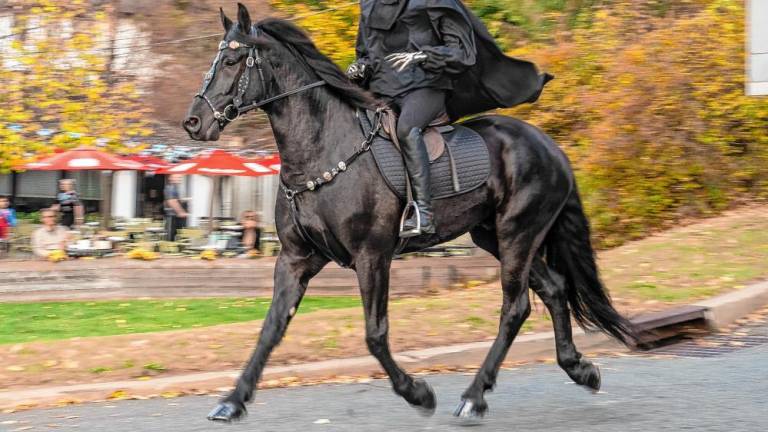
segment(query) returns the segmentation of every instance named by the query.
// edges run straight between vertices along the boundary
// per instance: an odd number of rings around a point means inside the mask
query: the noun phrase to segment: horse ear
[[[229,31],[233,24],[233,23],[225,14],[222,7],[221,9],[220,7],[220,15],[223,26],[225,30],[225,33]]]
[[[251,20],[250,15],[245,5],[238,3],[238,20],[239,26],[241,31],[246,34],[250,33],[251,25]]]

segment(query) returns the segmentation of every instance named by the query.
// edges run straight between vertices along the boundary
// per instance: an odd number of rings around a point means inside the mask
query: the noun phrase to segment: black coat
[[[364,0],[361,4],[362,10],[356,48],[359,61],[366,63],[372,71],[367,87],[377,95],[392,98],[399,96],[419,88],[429,88],[447,90],[453,89],[453,78],[475,63],[475,50],[472,43],[471,29],[462,18],[454,14],[445,14],[440,11],[430,10],[423,0]],[[412,63],[401,71],[397,70],[385,58],[388,54],[421,51],[427,54],[427,60],[421,64]]]
[[[483,23],[458,0],[362,0],[360,25],[357,43],[357,53],[360,60],[371,65],[374,71],[370,89],[375,93],[389,96],[419,87],[443,88],[449,91],[447,110],[452,120],[497,108],[513,106],[537,100],[544,86],[553,77],[548,74],[540,74],[533,63],[506,56],[497,45]],[[387,71],[384,56],[400,50],[420,50],[428,53],[427,63],[397,76],[391,71]],[[396,43],[402,30],[399,20],[417,11],[425,12],[429,19],[415,29],[409,29],[407,36],[411,43]],[[402,84],[403,80],[408,84],[395,89],[388,88]],[[429,42],[427,33],[436,39]],[[419,43],[413,44],[414,35]]]

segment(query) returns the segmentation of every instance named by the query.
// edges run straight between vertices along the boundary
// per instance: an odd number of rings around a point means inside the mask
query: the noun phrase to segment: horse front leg
[[[370,352],[380,363],[390,378],[394,392],[404,398],[409,404],[422,410],[425,414],[432,415],[437,404],[433,389],[423,380],[415,379],[406,373],[393,359],[388,342],[388,296],[391,259],[385,256],[366,257],[356,260],[356,269],[363,302],[366,328],[366,342]]]
[[[316,254],[304,255],[281,252],[277,260],[274,277],[275,282],[273,298],[255,349],[251,357],[237,382],[235,389],[221,401],[217,407],[208,415],[208,420],[228,422],[239,419],[246,414],[245,404],[252,400],[254,391],[257,385],[269,355],[282,339],[292,318],[295,314],[306,290],[308,281],[321,270],[328,261]]]

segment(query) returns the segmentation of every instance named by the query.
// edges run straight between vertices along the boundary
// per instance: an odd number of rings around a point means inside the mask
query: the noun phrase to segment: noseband
[[[261,107],[277,100],[326,84],[326,82],[322,80],[267,98],[261,101],[248,104],[244,104],[243,98],[250,84],[251,69],[255,66],[258,72],[263,95],[267,95],[267,84],[264,77],[263,64],[264,59],[256,46],[248,45],[234,40],[230,41],[223,40],[219,43],[218,52],[209,71],[205,75],[202,87],[194,97],[203,99],[212,111],[215,118],[221,129],[228,123],[236,120],[244,113]],[[214,78],[216,69],[225,49],[231,49],[235,50],[240,48],[248,48],[249,52],[246,61],[246,67],[239,77],[237,88],[237,93],[232,102],[219,112],[210,100],[205,94]]]

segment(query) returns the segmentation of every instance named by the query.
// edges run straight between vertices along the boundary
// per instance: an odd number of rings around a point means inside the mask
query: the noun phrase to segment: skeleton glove
[[[399,72],[401,72],[406,69],[409,65],[414,64],[414,65],[424,63],[428,59],[428,55],[420,50],[416,52],[408,52],[394,53],[387,56],[386,59],[391,65],[395,69]]]

